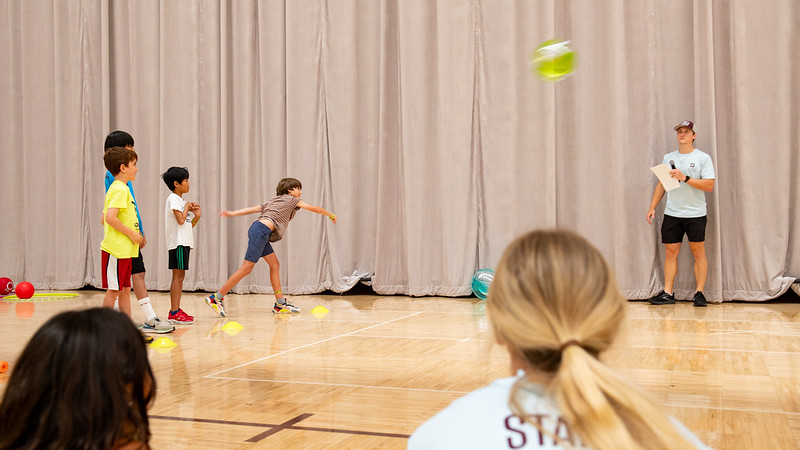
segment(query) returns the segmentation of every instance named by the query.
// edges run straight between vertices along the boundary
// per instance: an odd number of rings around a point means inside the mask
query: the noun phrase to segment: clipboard
[[[669,174],[671,167],[665,164],[662,164],[651,167],[651,171],[655,174],[664,188],[666,192],[676,189],[680,187],[680,182],[676,179],[671,177]]]

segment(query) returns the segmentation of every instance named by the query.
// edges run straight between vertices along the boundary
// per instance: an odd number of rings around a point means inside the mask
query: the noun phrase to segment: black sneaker
[[[702,291],[697,291],[694,295],[694,306],[697,307],[706,307],[707,305],[707,301]]]
[[[648,300],[652,305],[658,305],[675,304],[675,299],[673,294],[668,294],[662,290],[659,294],[653,297]]]

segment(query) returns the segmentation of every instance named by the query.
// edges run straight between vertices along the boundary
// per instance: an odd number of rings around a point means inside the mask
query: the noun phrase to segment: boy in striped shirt
[[[274,313],[286,312],[299,313],[300,309],[286,301],[281,289],[279,271],[279,262],[270,243],[280,240],[294,215],[301,208],[329,217],[332,222],[336,224],[336,215],[319,206],[308,204],[301,200],[302,184],[299,180],[292,178],[283,178],[276,187],[276,197],[263,204],[233,211],[224,210],[220,213],[220,217],[231,217],[261,212],[248,231],[248,247],[242,264],[238,270],[234,272],[218,291],[205,299],[206,303],[217,313],[223,317],[227,316],[227,309],[224,303],[224,295],[243,278],[249,274],[260,257],[268,263],[270,280],[275,296]]]

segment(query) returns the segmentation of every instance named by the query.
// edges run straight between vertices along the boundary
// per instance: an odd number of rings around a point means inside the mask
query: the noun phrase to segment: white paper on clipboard
[[[680,182],[676,179],[671,177],[669,174],[671,167],[665,164],[661,164],[650,168],[657,177],[666,191],[670,191],[676,189],[680,187]]]

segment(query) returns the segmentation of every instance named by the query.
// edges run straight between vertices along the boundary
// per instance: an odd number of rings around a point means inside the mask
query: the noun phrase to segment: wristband
[[[335,214],[331,214],[329,217],[329,218],[332,222],[336,217],[336,215]]]

